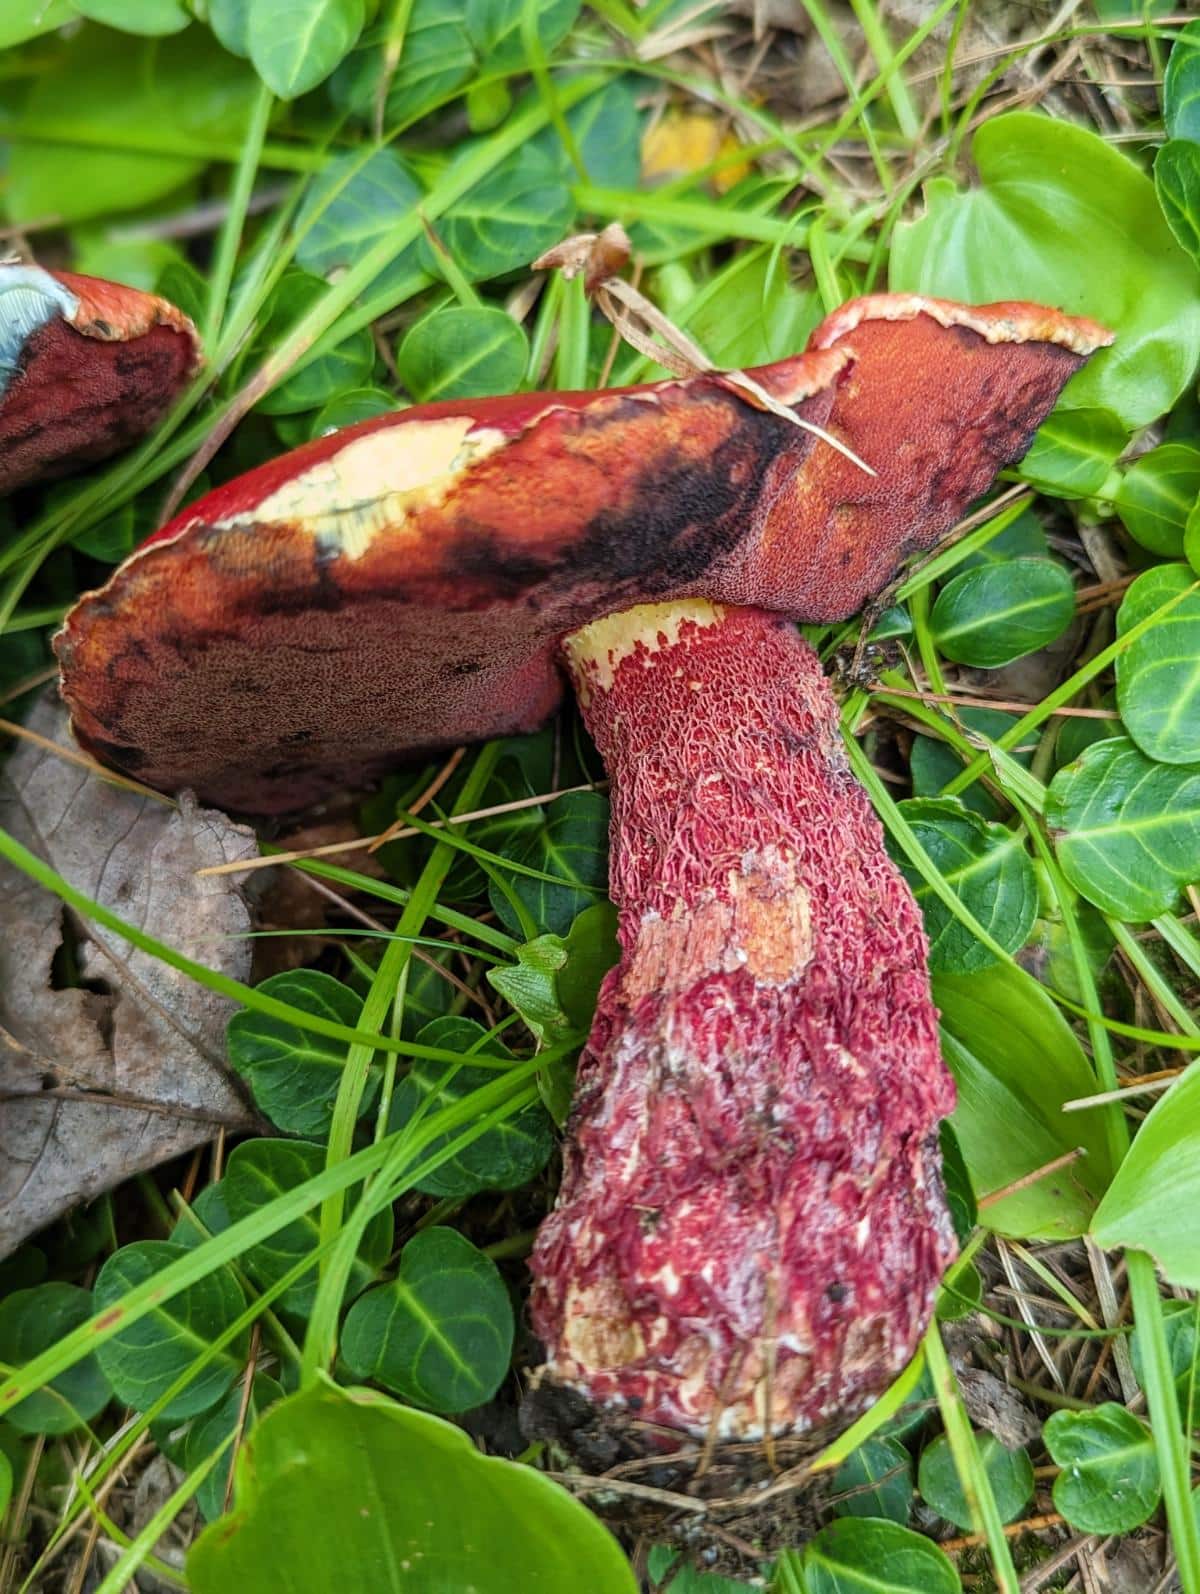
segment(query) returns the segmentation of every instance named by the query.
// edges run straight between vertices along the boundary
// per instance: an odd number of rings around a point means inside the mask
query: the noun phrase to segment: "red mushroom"
[[[10,262],[0,264],[0,493],[105,457],[137,441],[155,425],[200,364],[200,343],[190,319],[163,298],[99,279]]]
[[[803,354],[745,375],[698,377],[621,391],[443,403],[364,423],[264,467],[195,503],[71,612],[57,641],[65,693],[82,744],[145,781],[253,811],[285,811],[420,750],[537,726],[557,704],[564,664],[613,780],[611,893],[620,910],[621,964],[607,978],[581,1066],[560,1198],[534,1249],[533,1320],[549,1354],[545,1382],[618,1415],[694,1435],[800,1431],[855,1414],[911,1356],[953,1245],[935,1136],[954,1094],[940,1057],[919,914],[839,746],[835,707],[816,658],[789,621],[841,619],[882,588],[905,553],[930,545],[1025,447],[1069,376],[1109,336],[1097,326],[1025,304],[973,307],[883,295],[846,305],[820,327]],[[779,411],[787,406],[871,463],[873,476]]]

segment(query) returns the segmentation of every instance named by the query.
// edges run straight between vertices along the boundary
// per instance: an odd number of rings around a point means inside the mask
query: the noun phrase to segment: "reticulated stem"
[[[690,602],[640,607],[581,628],[563,646],[585,718],[613,780],[611,893],[619,908],[622,961],[606,980],[580,1070],[558,1206],[541,1230],[534,1255],[534,1323],[549,1352],[548,1378],[582,1392],[596,1405],[680,1430],[742,1438],[801,1430],[854,1415],[910,1359],[955,1244],[941,1186],[936,1124],[953,1106],[953,1088],[941,1061],[918,907],[886,853],[879,824],[844,761],[835,706],[816,657],[789,623],[761,611]]]

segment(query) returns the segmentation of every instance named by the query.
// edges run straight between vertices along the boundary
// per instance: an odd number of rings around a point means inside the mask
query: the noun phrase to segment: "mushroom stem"
[[[533,1324],[548,1349],[547,1383],[575,1389],[604,1411],[695,1434],[745,1439],[849,1421],[911,1358],[956,1245],[941,1180],[937,1122],[953,1108],[953,1084],[941,1060],[919,908],[884,848],[881,828],[845,760],[835,704],[815,655],[789,622],[761,610],[685,601],[637,608],[587,625],[566,638],[564,651],[586,722],[613,779],[611,893],[619,908],[620,964],[607,976],[580,1069],[558,1205],[541,1229],[534,1254]]]

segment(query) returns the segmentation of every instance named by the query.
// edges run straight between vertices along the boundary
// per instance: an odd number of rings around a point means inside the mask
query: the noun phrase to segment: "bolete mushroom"
[[[929,546],[1025,447],[1069,377],[1109,336],[1096,325],[1023,303],[974,308],[907,295],[849,302],[821,325],[805,353],[741,376],[707,375],[624,390],[445,402],[366,422],[267,465],[196,502],[72,610],[57,641],[66,695],[82,745],[143,781],[249,811],[283,812],[389,767],[399,756],[540,725],[559,701],[564,667],[613,781],[611,893],[619,908],[620,965],[607,976],[580,1071],[559,1199],[534,1248],[533,1320],[549,1356],[544,1383],[642,1424],[740,1438],[821,1426],[859,1411],[911,1356],[955,1243],[941,1184],[937,1128],[954,1098],[939,1052],[920,915],[841,752],[835,706],[816,657],[790,623],[842,619],[882,588],[905,553]],[[871,476],[780,410],[820,426],[873,467]]]
[[[100,279],[7,261],[0,264],[0,493],[105,457],[137,441],[156,424],[200,364],[200,341],[189,318],[163,298]]]

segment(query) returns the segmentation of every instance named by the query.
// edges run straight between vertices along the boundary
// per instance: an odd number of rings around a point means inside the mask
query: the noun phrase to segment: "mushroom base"
[[[839,1427],[859,1413],[911,1358],[956,1245],[941,1180],[937,1124],[954,1106],[953,1085],[940,1056],[919,908],[884,848],[881,828],[845,760],[835,706],[816,657],[790,624],[763,612],[694,602],[638,608],[576,631],[564,646],[587,725],[606,761],[613,787],[611,892],[620,912],[621,963],[607,976],[580,1069],[557,1207],[541,1228],[533,1255],[532,1324],[548,1350],[541,1399],[557,1384],[668,1450],[684,1435],[731,1443]]]

